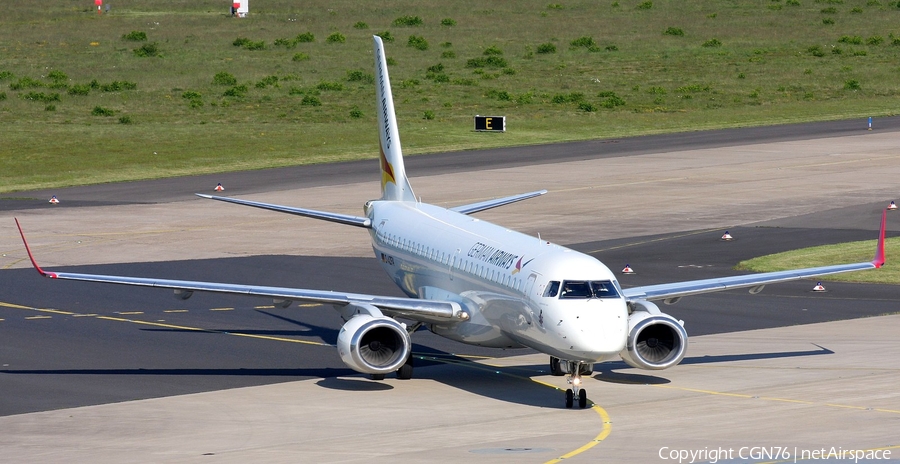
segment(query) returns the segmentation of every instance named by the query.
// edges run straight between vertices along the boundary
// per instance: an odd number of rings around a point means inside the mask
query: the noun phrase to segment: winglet
[[[876,253],[872,263],[877,269],[883,266],[885,262],[885,248],[884,250],[885,242],[886,216],[887,210],[883,210],[882,220],[881,222],[880,233],[876,249]]]
[[[33,266],[38,273],[45,277],[52,278],[57,278],[56,274],[51,272],[47,272],[41,269],[34,258],[23,232],[21,227],[16,217],[15,219],[16,224],[22,238],[28,255],[31,261]]]

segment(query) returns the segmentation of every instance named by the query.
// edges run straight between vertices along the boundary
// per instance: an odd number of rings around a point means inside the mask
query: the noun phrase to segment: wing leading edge
[[[886,221],[886,211],[883,211],[880,233],[874,259],[869,262],[846,264],[763,273],[662,284],[629,288],[623,290],[624,296],[629,299],[658,300],[676,300],[685,296],[722,291],[740,288],[760,288],[765,285],[826,275],[862,270],[879,268],[885,263],[884,245]]]
[[[420,321],[445,321],[449,319],[464,320],[468,318],[468,314],[464,312],[458,303],[447,301],[421,300],[408,298],[279,287],[245,285],[209,282],[87,274],[45,271],[37,263],[31,251],[17,218],[16,223],[28,254],[35,270],[43,276],[54,279],[84,281],[150,287],[166,288],[190,292],[199,291],[257,296],[295,301],[327,304],[339,306],[354,305],[368,305],[373,306],[392,316],[401,316]]]
[[[286,213],[349,225],[366,228],[371,228],[371,221],[369,218],[315,210],[252,201],[233,198],[216,196],[197,193],[196,195],[203,198],[226,202]]]

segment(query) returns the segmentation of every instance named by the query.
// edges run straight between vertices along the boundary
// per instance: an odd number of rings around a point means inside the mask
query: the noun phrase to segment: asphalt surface
[[[407,156],[404,161],[408,173],[418,176],[441,174],[581,160],[611,158],[699,149],[730,147],[752,144],[832,138],[866,133],[867,121],[863,119],[847,120],[690,132],[563,143],[432,154],[425,156]],[[377,161],[374,157],[370,160],[174,178],[0,194],[0,212],[49,207],[47,201],[53,194],[64,200],[67,207],[157,203],[182,200],[198,192],[207,192],[219,182],[228,187],[228,195],[241,195],[290,189],[300,186],[310,187],[358,183],[371,180]],[[879,132],[900,130],[900,116],[876,118],[872,126]]]
[[[0,399],[0,416],[314,378],[327,379],[350,373],[332,346],[341,323],[335,312],[325,307],[273,308],[268,301],[202,294],[185,301],[174,299],[167,290],[118,287],[41,279],[30,269],[3,269],[0,295]],[[721,243],[722,230],[709,230],[570,244],[572,248],[593,254],[615,270],[629,263],[638,273],[620,278],[624,286],[666,282],[735,274],[731,267],[744,258],[812,245],[874,238],[877,224],[860,225],[859,218],[875,218],[882,205],[875,203],[809,213],[802,222],[806,227],[780,223],[730,229],[736,240]],[[755,297],[739,291],[691,297],[662,309],[683,320],[691,336],[872,316],[894,312],[900,307],[896,287],[829,283],[826,293],[811,293],[811,281],[774,285]],[[648,153],[855,134],[864,131],[864,120],[704,132],[437,155],[407,158],[407,170],[423,175],[604,157],[624,157]],[[59,271],[131,275],[316,288],[391,295],[401,295],[371,258],[270,255],[215,259],[127,263],[53,268]],[[177,201],[218,182],[229,184],[229,195],[320,185],[338,185],[372,179],[372,161],[74,188],[52,192],[66,199],[66,208]],[[420,331],[413,336],[416,353],[440,353],[473,356],[527,355],[527,350],[496,351],[466,346]],[[47,208],[48,190],[4,195],[0,210],[9,211]],[[900,118],[884,118],[875,127],[900,129]],[[703,361],[687,357],[686,363]]]

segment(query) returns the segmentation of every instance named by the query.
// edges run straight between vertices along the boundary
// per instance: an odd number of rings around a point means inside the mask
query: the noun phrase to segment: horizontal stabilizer
[[[371,228],[371,220],[368,218],[329,212],[271,204],[239,199],[202,194],[197,193],[199,197],[254,207],[302,216],[366,228]]]
[[[540,190],[496,199],[450,208],[450,210],[463,214],[470,214],[509,204],[543,195],[547,193],[547,190]]]

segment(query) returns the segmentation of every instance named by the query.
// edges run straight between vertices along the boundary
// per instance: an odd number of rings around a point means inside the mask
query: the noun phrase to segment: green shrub
[[[835,20],[832,18],[823,18],[822,21],[823,24],[827,25],[831,25],[835,24]]]
[[[247,44],[251,42],[250,39],[242,37],[238,37],[232,42],[233,46],[240,47],[246,46]]]
[[[410,35],[408,41],[408,46],[418,49],[423,51],[428,49],[428,43],[423,37],[419,36],[414,36]]]
[[[245,96],[249,88],[245,85],[236,85],[226,90],[223,94],[223,96],[230,97],[241,98]]]
[[[356,23],[352,26],[356,29],[368,29],[369,27],[367,23],[360,21]]]
[[[722,46],[722,42],[716,38],[712,38],[702,44],[703,47],[720,47]]]
[[[857,90],[861,90],[861,86],[859,82],[856,79],[846,80],[844,87],[847,90],[851,90],[855,91]]]
[[[47,111],[56,111],[56,106],[52,104],[49,104],[45,106],[44,110]]]
[[[636,6],[636,9],[641,10],[647,10],[651,9],[653,5],[652,1],[647,0],[641,3]]]
[[[314,35],[310,32],[305,32],[307,33],[302,33],[297,36],[296,35],[295,41],[299,43],[307,43],[316,41]]]
[[[311,58],[308,54],[304,53],[300,52],[302,53],[297,53],[293,55],[292,60],[296,62],[308,60]]]
[[[408,16],[402,16],[395,19],[392,24],[395,26],[419,26],[423,24],[423,20],[417,16],[412,16],[406,15]]]
[[[126,115],[119,118],[119,123],[127,125],[132,124],[132,120],[131,120],[130,116]]]
[[[825,14],[835,14],[837,13],[837,9],[834,7],[827,7],[820,10],[820,13]]]
[[[665,36],[666,35],[679,36],[684,36],[684,32],[681,28],[669,27],[664,31]]]
[[[315,87],[319,90],[324,91],[343,91],[343,84],[339,82],[322,81]]]
[[[866,44],[869,45],[879,45],[884,42],[884,38],[881,36],[873,36],[866,39]]]
[[[40,88],[45,87],[45,83],[28,77],[23,77],[17,81],[9,84],[9,88],[12,90],[19,90],[31,88]]]
[[[326,42],[329,43],[345,43],[346,39],[344,35],[339,32],[334,32],[326,38]]]
[[[444,58],[453,59],[451,58],[456,58],[456,53],[452,50],[447,50],[442,52],[441,57]]]
[[[583,102],[579,102],[578,107],[581,110],[587,112],[593,112],[597,111],[597,107],[591,103],[581,101]]]
[[[273,42],[274,46],[278,47],[281,46],[288,48],[293,48],[295,47],[297,43],[296,41],[292,39],[282,38],[278,38]]]
[[[600,95],[606,97],[604,101],[600,103],[602,107],[610,109],[619,106],[623,106],[627,103],[620,97],[611,92],[608,92],[607,95]]]
[[[534,96],[533,92],[527,92],[516,97],[515,102],[520,105],[528,104],[533,103],[534,97]]]
[[[499,91],[495,89],[490,89],[485,94],[486,97],[502,101],[512,101],[512,96],[506,91]]]
[[[473,79],[465,78],[459,78],[452,80],[452,85],[470,86],[476,86],[477,82]]]
[[[570,46],[574,48],[582,47],[587,48],[596,48],[596,44],[593,38],[588,36],[584,36],[570,42]]]
[[[110,109],[99,106],[95,106],[91,112],[91,114],[95,116],[99,116],[110,117],[114,115],[114,111]]]
[[[491,46],[484,50],[483,55],[487,56],[496,55],[503,55],[503,54],[502,50],[495,46]]]
[[[159,56],[160,51],[156,42],[145,44],[138,48],[133,50],[134,56],[143,57],[152,57]]]
[[[146,41],[147,37],[146,33],[141,31],[131,31],[131,32],[122,36],[122,40],[133,41]]]
[[[85,96],[89,94],[91,87],[89,84],[78,84],[71,86],[68,90],[68,94],[71,95]]]
[[[554,103],[560,104],[565,103],[576,103],[581,101],[584,99],[584,95],[581,93],[574,92],[567,94],[558,94],[553,96],[551,100]]]
[[[817,57],[821,57],[825,56],[825,52],[822,50],[820,46],[816,45],[808,48],[807,51],[810,54]]]
[[[502,68],[507,67],[507,63],[505,59],[499,56],[490,56],[486,57],[473,58],[467,61],[466,67],[471,68],[481,68],[485,67],[496,68]]]
[[[137,84],[132,82],[124,81],[114,81],[107,84],[103,84],[99,86],[99,90],[106,92],[115,92],[125,90],[134,90],[137,88]]]
[[[456,21],[450,18],[445,18],[441,20],[441,25],[443,26],[447,26],[451,27],[457,25]]]
[[[423,119],[428,120],[432,120],[435,118],[435,114],[434,111],[429,110],[425,110],[423,115]]]
[[[46,103],[51,102],[56,102],[60,101],[60,93],[54,93],[34,92],[32,91],[22,96],[25,100],[37,101]]]
[[[388,31],[384,31],[382,32],[374,34],[380,37],[381,37],[384,42],[392,42],[396,41],[392,34]]]
[[[48,72],[47,78],[56,82],[68,80],[68,77],[64,72],[56,70],[55,70]]]
[[[564,9],[563,5],[559,4],[548,4],[547,7],[547,9],[552,10],[562,10]]]
[[[362,118],[363,116],[363,112],[356,107],[354,107],[350,112],[349,114],[351,118]]]
[[[258,82],[254,85],[258,88],[265,88],[269,86],[277,86],[278,81],[278,77],[274,75],[270,75],[265,77]]]
[[[708,92],[712,89],[709,85],[693,84],[679,87],[675,89],[675,93],[689,93]]]
[[[213,79],[213,84],[218,85],[236,85],[237,79],[232,74],[223,71],[216,74]]]
[[[318,97],[317,97],[313,95],[305,95],[301,102],[301,105],[308,106],[321,106],[321,102]]]
[[[852,14],[859,14],[863,13],[863,9],[859,7],[856,7],[850,10],[851,15]]]
[[[542,54],[547,54],[556,53],[556,46],[552,43],[547,42],[549,43],[545,43],[538,45],[537,49],[537,53]]]
[[[182,94],[182,98],[185,99],[191,100],[192,99],[198,99],[202,98],[202,96],[199,92],[193,91],[186,91]]]
[[[254,51],[257,50],[262,50],[266,49],[266,45],[264,41],[257,41],[255,42],[251,41],[244,45],[245,49]]]
[[[374,83],[374,76],[371,74],[361,70],[347,71],[347,82],[357,82]]]
[[[648,93],[658,95],[664,95],[668,92],[662,87],[656,86],[648,88]]]
[[[7,98],[7,94],[4,92],[0,92],[0,101],[8,99]]]
[[[7,79],[14,77],[14,76],[11,72],[7,71],[3,71],[1,72],[0,73],[0,80],[4,80]]]
[[[859,45],[863,44],[863,39],[859,36],[849,36],[845,35],[838,39],[838,42],[848,44]]]

